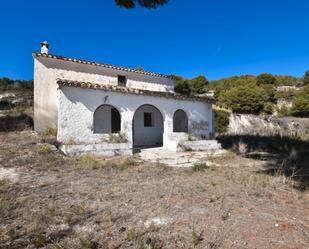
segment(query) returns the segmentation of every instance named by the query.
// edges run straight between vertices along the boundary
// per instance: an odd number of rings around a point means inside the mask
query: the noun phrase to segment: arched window
[[[173,120],[173,132],[188,132],[188,118],[186,114],[183,110],[179,109],[174,113]]]
[[[94,133],[116,133],[120,132],[121,124],[121,117],[119,111],[114,107],[110,105],[101,105],[95,110],[93,120]]]

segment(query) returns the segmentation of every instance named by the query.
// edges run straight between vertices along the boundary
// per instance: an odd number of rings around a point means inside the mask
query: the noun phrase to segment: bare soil
[[[42,138],[31,131],[0,133],[0,248],[154,248],[214,248],[309,248],[309,192],[298,190],[291,179],[279,174],[273,176],[263,173],[266,161],[244,158],[231,153],[207,159],[213,163],[208,167],[195,167],[195,170],[171,168],[155,163],[144,162],[136,156],[132,158],[97,158],[92,156],[74,157],[66,157],[47,144],[42,144]]]

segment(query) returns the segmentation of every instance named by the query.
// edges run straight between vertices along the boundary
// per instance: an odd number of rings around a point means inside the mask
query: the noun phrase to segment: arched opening
[[[133,119],[133,143],[134,147],[157,147],[163,145],[163,134],[164,130],[163,117],[160,111],[156,107],[146,104],[139,107],[135,112]]]
[[[121,117],[119,111],[114,107],[110,105],[101,105],[95,110],[93,118],[93,123],[94,133],[116,133],[120,132],[121,126]]]
[[[188,132],[188,119],[187,115],[183,110],[179,109],[174,113],[173,120],[173,132]]]

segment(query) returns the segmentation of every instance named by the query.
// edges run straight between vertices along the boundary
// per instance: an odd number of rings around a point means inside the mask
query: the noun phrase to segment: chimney
[[[44,41],[40,43],[41,45],[41,53],[44,54],[48,54],[48,51],[49,45],[47,41]]]

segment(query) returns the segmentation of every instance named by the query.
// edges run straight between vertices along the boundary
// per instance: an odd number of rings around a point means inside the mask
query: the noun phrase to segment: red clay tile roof
[[[213,98],[207,97],[202,97],[185,95],[172,92],[161,92],[146,90],[139,89],[126,87],[115,85],[101,84],[88,82],[84,82],[74,81],[62,79],[57,79],[57,83],[61,89],[61,86],[76,87],[92,89],[96,89],[106,91],[118,92],[132,94],[141,95],[145,95],[158,97],[171,98],[181,100],[197,101],[211,103],[211,104],[215,102]]]
[[[167,75],[156,73],[145,71],[133,69],[117,66],[112,65],[103,63],[101,63],[90,61],[80,59],[65,57],[56,55],[48,54],[44,54],[36,52],[34,52],[32,53],[33,57],[44,57],[48,58],[57,59],[65,61],[74,62],[78,63],[91,65],[109,68],[112,69],[123,71],[140,74],[151,76],[161,77],[166,78],[172,79],[172,77]]]

